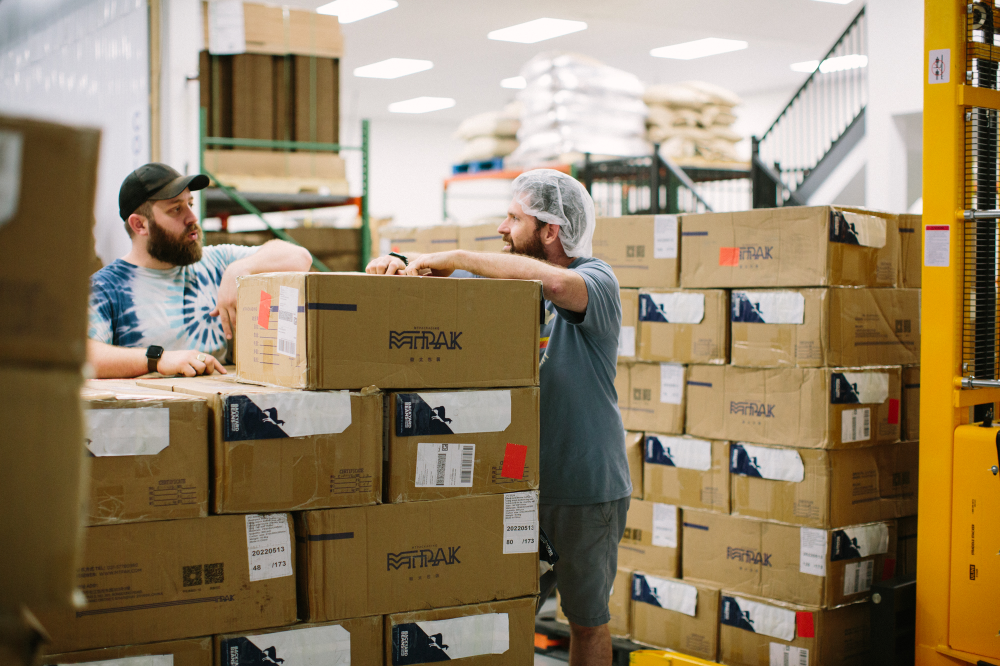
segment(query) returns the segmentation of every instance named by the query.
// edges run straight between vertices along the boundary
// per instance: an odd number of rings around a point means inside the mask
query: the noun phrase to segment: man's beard
[[[191,228],[186,228],[180,236],[171,236],[169,232],[151,219],[149,225],[150,232],[147,247],[147,251],[151,257],[159,261],[177,266],[186,266],[200,261],[202,254],[202,233],[200,227],[196,226],[198,233],[198,238],[192,242],[186,238]]]
[[[547,260],[544,249],[540,236],[540,229],[537,228],[531,239],[521,246],[516,246],[511,236],[504,236],[503,241],[510,245],[509,253],[534,258],[543,261]]]

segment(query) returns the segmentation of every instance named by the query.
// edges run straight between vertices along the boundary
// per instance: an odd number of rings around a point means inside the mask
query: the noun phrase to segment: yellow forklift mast
[[[1000,445],[993,411],[1000,398],[997,291],[998,243],[998,112],[1000,105],[997,76],[1000,53],[1000,10],[994,1],[969,3],[952,0],[925,0],[925,57],[923,201],[923,311],[920,426],[921,430],[917,584],[916,664],[1000,664]]]

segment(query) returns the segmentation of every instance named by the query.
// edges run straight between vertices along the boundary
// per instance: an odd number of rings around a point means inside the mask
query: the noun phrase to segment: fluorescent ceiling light
[[[451,98],[431,97],[424,96],[390,104],[388,110],[395,113],[408,113],[413,114],[430,112],[450,108],[455,106],[455,100]]]
[[[585,30],[587,26],[586,22],[547,18],[541,18],[488,33],[488,39],[495,40],[531,44],[580,31]]]
[[[512,77],[503,79],[500,83],[501,87],[509,89],[524,89],[526,86],[526,79],[521,76]]]
[[[843,5],[848,4],[854,0],[817,0],[817,1],[835,4],[838,4]]]
[[[351,23],[396,8],[399,4],[394,0],[336,0],[316,8],[316,12],[321,14],[338,16],[338,20],[342,24]]]
[[[392,58],[357,68],[353,72],[356,77],[370,78],[393,79],[431,69],[433,65],[432,61],[401,58]]]
[[[650,51],[651,55],[655,57],[688,60],[724,53],[745,49],[749,46],[746,41],[717,38],[707,38],[699,40],[657,48]]]
[[[825,59],[821,64],[819,61],[807,61],[793,64],[790,66],[793,71],[807,73],[814,72],[818,68],[821,73],[827,73],[861,68],[865,68],[868,63],[868,57],[864,55],[853,54]]]

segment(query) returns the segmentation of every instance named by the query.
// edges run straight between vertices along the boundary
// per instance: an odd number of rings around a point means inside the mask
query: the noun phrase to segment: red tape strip
[[[501,477],[517,480],[522,480],[524,476],[524,471],[527,453],[527,446],[508,443],[507,442],[501,472]]]
[[[796,619],[797,637],[804,638],[811,638],[815,637],[815,630],[813,612],[801,611],[796,613]]]
[[[269,327],[270,312],[271,304],[271,295],[262,290],[261,292],[258,313],[258,325],[265,329]]]
[[[719,266],[737,266],[739,262],[739,247],[720,247],[719,252]]]
[[[889,399],[888,424],[899,424],[900,401],[897,399]]]

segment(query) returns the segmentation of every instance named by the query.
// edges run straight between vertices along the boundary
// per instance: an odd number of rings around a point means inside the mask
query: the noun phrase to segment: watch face
[[[151,345],[147,350],[146,354],[147,358],[153,359],[157,359],[161,357],[164,351],[161,346]]]

